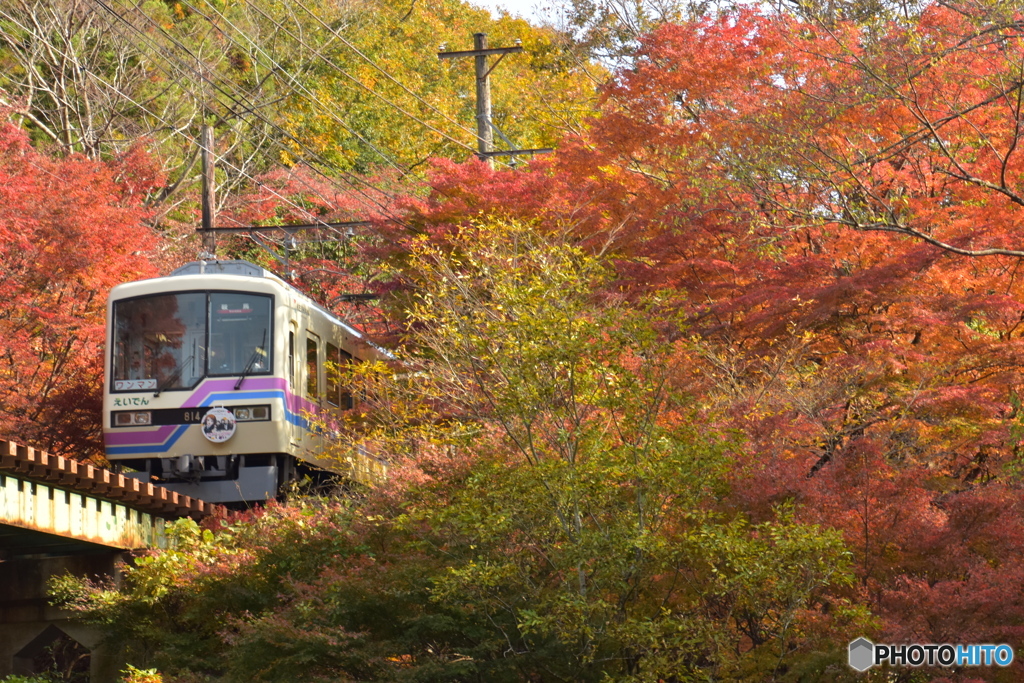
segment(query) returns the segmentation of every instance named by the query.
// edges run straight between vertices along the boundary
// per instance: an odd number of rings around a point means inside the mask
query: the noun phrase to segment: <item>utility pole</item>
[[[478,150],[482,156],[493,150],[493,133],[491,129],[491,120],[492,116],[489,79],[489,71],[487,67],[487,56],[483,51],[487,50],[487,37],[485,33],[474,33],[474,52],[476,84],[476,113],[478,144]]]
[[[201,147],[202,193],[202,229],[204,236],[204,248],[212,258],[216,258],[216,234],[213,229],[213,224],[215,209],[215,185],[213,141],[213,127],[205,124],[201,129],[200,143]]]
[[[489,80],[490,73],[507,54],[524,51],[521,46],[497,48],[488,48],[487,34],[483,33],[474,33],[474,49],[468,51],[438,52],[439,59],[446,59],[473,56],[475,60],[476,92],[476,113],[478,152],[479,157],[491,163],[490,154],[493,150],[493,135],[491,117],[491,104]],[[488,55],[501,55],[488,69],[487,59]]]
[[[522,52],[523,48],[519,45],[512,47],[489,48],[486,33],[474,33],[474,49],[466,51],[438,51],[438,59],[447,59],[473,56],[475,60],[476,90],[476,108],[478,156],[490,165],[494,156],[514,156],[520,154],[528,154],[550,152],[550,148],[526,150],[512,150],[497,152],[493,149],[493,129],[489,79],[490,73],[507,54]],[[499,55],[498,59],[488,67],[487,58],[491,55]]]
[[[202,175],[202,203],[201,226],[196,230],[204,237],[204,248],[212,259],[216,257],[217,234],[250,234],[262,231],[284,231],[291,237],[298,232],[308,230],[333,229],[346,229],[350,238],[353,228],[374,225],[369,221],[323,222],[274,226],[245,226],[215,227],[213,223],[215,216],[215,190],[213,128],[208,125],[201,126],[200,139]]]
[[[200,138],[202,177],[202,205],[201,226],[197,228],[196,232],[203,235],[204,249],[207,255],[201,257],[216,259],[217,234],[250,234],[256,243],[282,263],[287,280],[293,278],[289,266],[289,249],[295,250],[294,234],[303,231],[329,229],[337,230],[342,229],[346,230],[346,238],[354,236],[353,228],[373,225],[372,221],[352,221],[330,222],[320,221],[315,223],[272,226],[243,226],[215,227],[213,223],[215,216],[215,192],[213,128],[205,124],[201,129]],[[282,231],[289,235],[285,245],[285,255],[283,260],[268,249],[260,238],[259,232]],[[377,298],[376,294],[344,294],[338,297],[337,301],[347,301],[362,302]]]

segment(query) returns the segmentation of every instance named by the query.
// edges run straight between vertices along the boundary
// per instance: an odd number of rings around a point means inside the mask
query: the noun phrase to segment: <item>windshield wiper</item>
[[[166,390],[175,382],[179,379],[183,371],[184,367],[194,359],[194,355],[186,359],[183,363],[179,365],[175,372],[156,389],[153,396],[158,397],[162,392]]]
[[[267,356],[265,349],[267,333],[266,327],[263,331],[263,335],[261,345],[256,347],[237,382],[234,387],[235,391],[239,389],[250,372],[260,355]]]

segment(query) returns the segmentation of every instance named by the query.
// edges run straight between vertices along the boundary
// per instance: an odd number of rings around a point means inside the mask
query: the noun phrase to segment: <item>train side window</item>
[[[351,354],[328,342],[326,347],[327,351],[326,386],[327,400],[331,405],[345,409],[351,409],[353,405],[350,393],[344,389],[341,377],[347,363],[351,362],[352,358]]]
[[[332,343],[328,342],[326,348],[327,365],[325,367],[326,398],[328,403],[333,406],[339,406],[338,397],[340,390],[340,380],[339,375],[340,369],[340,349]]]
[[[296,366],[295,361],[295,341],[296,335],[294,330],[289,332],[288,351],[288,373],[289,385],[293,392],[296,392],[295,369]]]
[[[307,332],[306,351],[307,379],[307,396],[312,399],[319,399],[319,338],[315,335]]]

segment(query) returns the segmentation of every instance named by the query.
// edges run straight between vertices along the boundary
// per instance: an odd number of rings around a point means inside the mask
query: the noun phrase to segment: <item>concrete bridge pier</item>
[[[115,683],[120,677],[122,646],[102,643],[96,631],[72,619],[73,615],[50,606],[47,591],[49,578],[65,574],[119,581],[118,562],[134,551],[166,547],[165,524],[183,517],[200,518],[221,510],[200,501],[136,479],[9,442],[0,440],[0,679],[13,674],[27,675],[51,670],[55,665],[65,671],[77,662],[82,680],[88,672],[89,683]]]
[[[64,667],[76,666],[78,671],[88,670],[90,683],[113,683],[119,679],[120,658],[100,641],[100,636],[95,630],[72,619],[70,614],[49,605],[46,591],[49,578],[69,573],[79,577],[116,577],[116,563],[121,559],[121,552],[109,551],[101,554],[11,560],[0,562],[0,679],[10,675],[29,675],[43,672],[54,665],[53,650],[58,650],[64,658],[59,663]]]

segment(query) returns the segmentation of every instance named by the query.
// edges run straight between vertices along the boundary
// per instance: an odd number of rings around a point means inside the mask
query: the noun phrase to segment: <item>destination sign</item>
[[[147,379],[114,380],[114,389],[118,391],[147,390],[155,390],[157,387],[157,381],[154,377]]]

